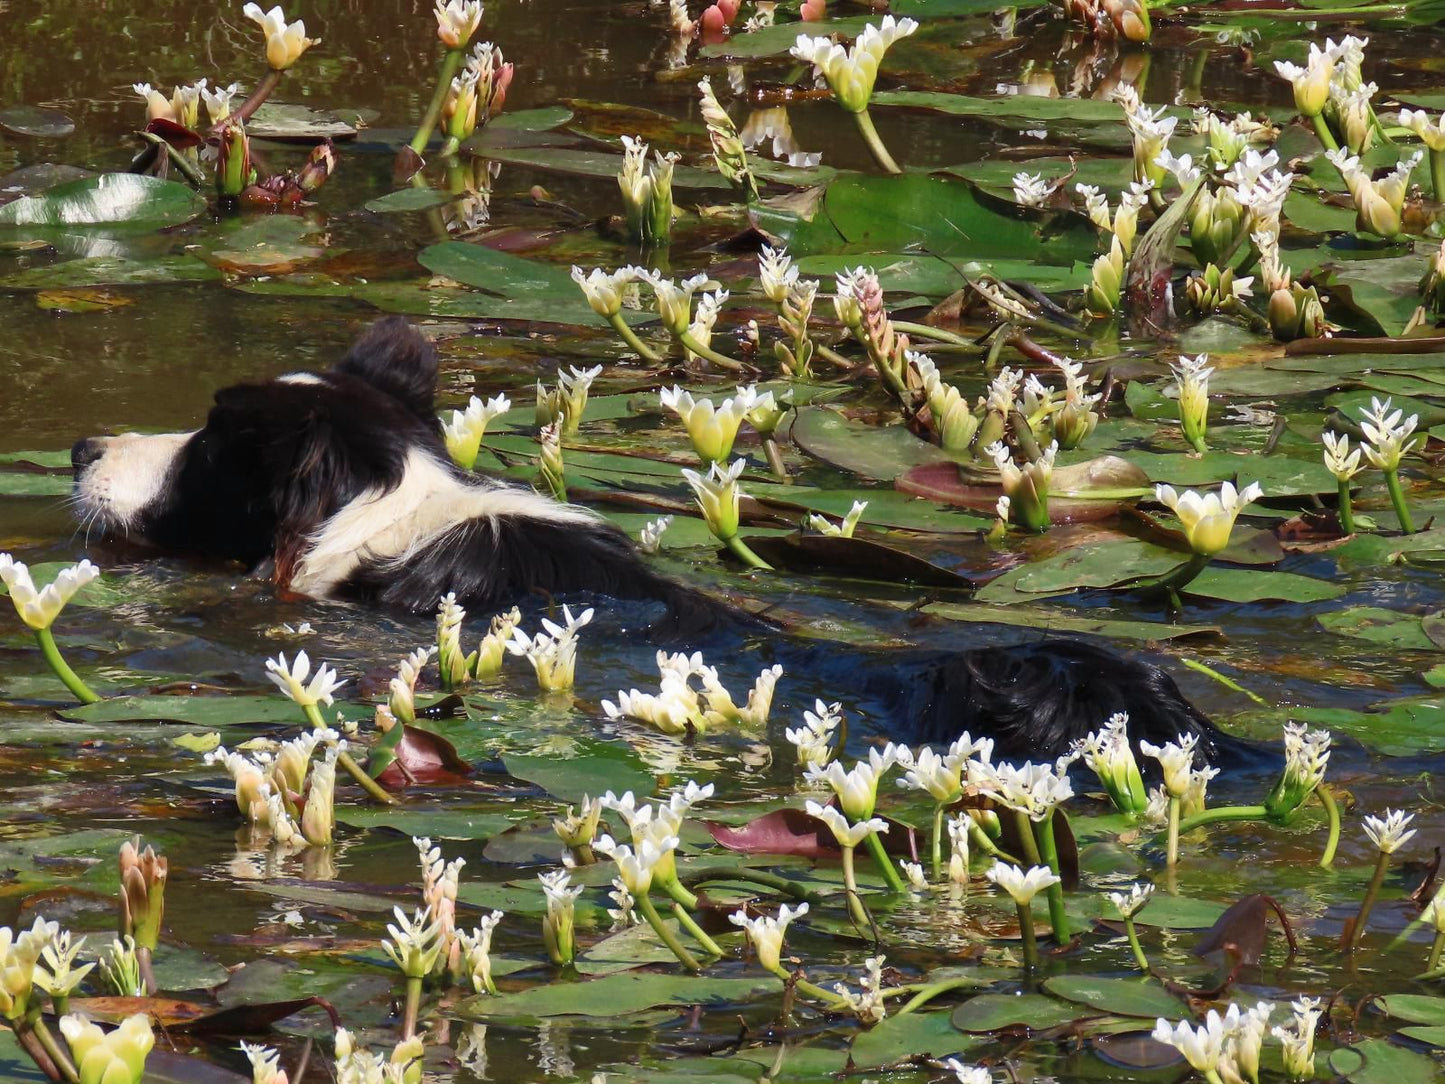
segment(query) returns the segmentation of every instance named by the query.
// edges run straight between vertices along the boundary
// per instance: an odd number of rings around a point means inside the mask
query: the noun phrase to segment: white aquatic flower
[[[789,291],[798,279],[799,273],[785,247],[774,248],[764,245],[758,255],[759,279],[764,294],[772,303],[780,305],[787,298]]]
[[[839,104],[849,112],[860,113],[866,110],[883,56],[895,41],[915,33],[919,24],[911,18],[896,19],[887,14],[878,25],[869,23],[849,50],[827,38],[800,35],[790,52],[793,57],[811,64],[826,80]]]
[[[1103,229],[1112,231],[1113,226],[1107,198],[1097,186],[1078,183],[1074,186],[1084,201],[1085,213],[1095,225]]]
[[[1012,184],[1015,201],[1022,206],[1040,208],[1044,207],[1053,189],[1052,185],[1039,174],[1030,174],[1026,172],[1019,172],[1012,177]]]
[[[666,515],[645,524],[640,530],[638,545],[641,551],[650,555],[654,555],[660,552],[662,537],[674,521],[674,516]]]
[[[1387,855],[1395,853],[1416,834],[1416,830],[1407,828],[1414,818],[1414,814],[1407,814],[1400,810],[1387,810],[1385,817],[1365,816],[1363,824],[1365,833],[1382,853]]]
[[[622,309],[628,288],[632,283],[647,278],[649,272],[634,266],[622,267],[611,273],[595,268],[584,274],[580,267],[574,265],[571,269],[571,277],[582,291],[589,305],[597,315],[607,318],[618,315]]]
[[[953,1073],[956,1084],[993,1084],[993,1075],[990,1069],[980,1066],[965,1065],[956,1058],[948,1058],[943,1062],[944,1068]]]
[[[650,890],[656,868],[679,844],[675,835],[644,839],[633,847],[617,843],[611,836],[605,835],[598,838],[594,846],[598,852],[613,858],[617,865],[620,878],[630,893],[636,898],[641,898]]]
[[[1025,813],[1032,821],[1041,822],[1060,804],[1072,797],[1074,793],[1066,772],[1055,765],[1027,762],[1020,767],[1007,763],[994,764],[972,760],[968,762],[969,782],[983,793],[1008,808]]]
[[[1140,750],[1146,755],[1154,758],[1160,762],[1163,773],[1165,790],[1170,797],[1182,798],[1188,792],[1195,749],[1199,740],[1197,734],[1180,734],[1176,741],[1159,746],[1143,740],[1139,744]]]
[[[37,631],[48,629],[79,590],[99,578],[100,570],[87,559],[61,570],[52,583],[37,591],[27,564],[15,560],[10,553],[0,553],[0,581],[4,582],[17,613],[26,625]]]
[[[1265,805],[1272,815],[1287,815],[1300,807],[1315,791],[1325,777],[1331,750],[1332,738],[1329,731],[1309,728],[1306,724],[1287,722],[1284,726],[1283,743],[1286,760],[1281,778],[1266,799]]]
[[[382,940],[382,947],[406,977],[414,979],[424,978],[433,971],[441,950],[440,925],[426,908],[418,909],[410,919],[398,905],[392,909],[397,922],[387,926],[389,937]]]
[[[821,821],[829,828],[840,845],[846,847],[855,847],[864,842],[869,835],[886,833],[890,826],[881,818],[860,819],[851,825],[847,818],[834,806],[825,806],[820,803],[810,800],[805,803],[805,811],[811,816]]]
[[[727,460],[742,422],[756,401],[756,392],[746,395],[742,393],[726,399],[718,407],[708,398],[696,399],[680,386],[660,390],[660,399],[663,406],[677,414],[684,423],[695,451],[705,463],[714,463]]]
[[[1163,1018],[1158,1018],[1152,1036],[1154,1040],[1177,1049],[1195,1070],[1202,1073],[1212,1073],[1216,1071],[1221,1057],[1227,1032],[1224,1018],[1215,1010],[1210,1010],[1204,1022],[1195,1028],[1189,1021],[1182,1021],[1173,1027]]]
[[[1240,1014],[1232,1031],[1227,1037],[1223,1053],[1223,1061],[1232,1063],[1237,1075],[1251,1082],[1259,1081],[1259,1060],[1264,1038],[1269,1030],[1268,1023],[1274,1007],[1272,1003],[1260,1000],[1255,1006]]]
[[[961,813],[947,820],[947,827],[950,843],[950,855],[948,869],[949,879],[953,884],[965,885],[969,884],[970,842],[970,834],[972,819],[967,813]]]
[[[568,606],[563,605],[564,625],[559,625],[547,618],[541,620],[544,631],[529,636],[520,629],[514,629],[511,638],[507,643],[507,650],[512,654],[526,657],[533,666],[539,686],[543,691],[557,691],[571,688],[574,682],[579,630],[591,622],[594,615],[594,608],[587,608],[574,618]]]
[[[1347,482],[1362,469],[1361,456],[1363,451],[1358,447],[1350,449],[1348,435],[1325,431],[1322,435],[1324,450],[1323,454],[1325,466],[1340,482]]]
[[[460,958],[461,972],[470,979],[474,992],[496,994],[496,989],[492,978],[490,952],[493,933],[505,915],[501,910],[493,910],[489,914],[481,916],[476,927],[471,931],[458,931],[458,941],[461,949]]]
[[[1307,118],[1312,118],[1320,114],[1328,101],[1331,78],[1334,70],[1334,60],[1329,53],[1312,43],[1309,50],[1306,66],[1302,67],[1286,61],[1275,61],[1275,68],[1279,75],[1292,84],[1296,108]]]
[[[267,677],[288,697],[304,708],[323,704],[329,707],[334,701],[334,694],[344,683],[333,668],[323,663],[308,684],[306,680],[310,670],[310,661],[305,650],[297,651],[292,664],[288,665],[283,652],[274,659],[266,659]]]
[[[1180,354],[1178,365],[1171,365],[1171,370],[1175,378],[1179,404],[1179,414],[1186,439],[1192,444],[1202,443],[1206,429],[1209,405],[1208,392],[1208,380],[1214,371],[1213,367],[1208,366],[1208,354],[1200,354],[1192,358]]]
[[[1143,812],[1147,799],[1140,771],[1129,739],[1127,713],[1116,713],[1107,720],[1105,726],[1073,744],[1073,752],[1084,759],[1086,765],[1095,773],[1116,807],[1123,812]]]
[[[234,82],[224,87],[217,86],[213,90],[202,86],[200,93],[210,121],[214,125],[219,124],[230,116],[232,99],[240,88],[240,84]]]
[[[653,289],[658,313],[665,328],[675,336],[681,336],[687,332],[692,320],[692,299],[694,294],[708,282],[708,275],[698,274],[679,283],[650,272],[646,280]]]
[[[455,50],[465,48],[473,34],[478,30],[483,14],[483,4],[478,0],[436,0],[434,10],[438,26],[438,37],[448,49]]]
[[[1360,408],[1362,416],[1361,426],[1367,442],[1362,446],[1365,458],[1378,469],[1388,471],[1398,470],[1402,457],[1413,448],[1416,442],[1411,436],[1418,424],[1418,415],[1411,415],[1405,419],[1402,410],[1396,409],[1391,413],[1392,399],[1387,397],[1383,402],[1373,396],[1369,408]]]
[[[1054,885],[1061,883],[1061,879],[1047,866],[1034,866],[1026,872],[1019,866],[997,860],[985,873],[987,879],[1006,891],[1020,907],[1027,907],[1036,895]]]
[[[1173,174],[1178,182],[1181,188],[1186,189],[1196,181],[1201,175],[1200,169],[1194,164],[1192,155],[1188,154],[1176,156],[1167,150],[1163,150],[1155,157],[1155,164],[1159,169]]]
[[[1109,898],[1123,919],[1131,919],[1147,905],[1154,891],[1154,885],[1146,883],[1136,883],[1131,885],[1127,892],[1115,892],[1109,893]]]
[[[865,501],[854,501],[849,511],[843,518],[840,524],[835,524],[825,517],[815,513],[809,516],[809,525],[825,536],[851,538],[869,502]]]
[[[1231,482],[1224,481],[1218,493],[1203,494],[1190,489],[1178,494],[1173,487],[1161,484],[1156,486],[1155,498],[1175,512],[1192,550],[1197,554],[1212,556],[1228,546],[1235,521],[1245,506],[1263,496],[1259,482],[1252,483],[1239,492]]]
[[[698,505],[711,532],[719,539],[725,542],[738,535],[741,490],[737,482],[746,465],[746,460],[739,459],[725,467],[714,460],[705,475],[685,468],[680,472],[693,491]]]
[[[648,723],[664,734],[679,735],[686,733],[690,729],[700,730],[701,711],[694,697],[679,694],[677,690],[664,684],[662,691],[655,695],[637,690],[619,691],[617,701],[604,700],[601,705],[606,716],[610,719],[625,717]]]
[[[1271,1034],[1282,1043],[1282,1053],[1285,1070],[1291,1080],[1313,1080],[1315,1075],[1314,1041],[1319,1019],[1322,1014],[1321,999],[1303,997],[1292,1003],[1293,1017],[1287,1025],[1271,1028]]]
[[[925,891],[928,887],[928,880],[922,864],[904,860],[899,863],[906,880],[911,888],[918,891]]]
[[[834,990],[842,1004],[865,1026],[871,1026],[886,1018],[886,1007],[882,994],[882,967],[885,960],[883,954],[865,959],[865,974],[860,980],[860,992],[853,993],[845,983],[834,984]]]
[[[41,952],[41,965],[36,968],[33,977],[34,985],[53,997],[70,997],[86,976],[97,965],[92,962],[79,967],[75,966],[78,957],[85,944],[86,937],[73,938],[70,930],[59,931],[58,924],[51,924],[56,926],[54,933],[45,942]]]
[[[899,787],[927,792],[937,803],[950,803],[958,798],[962,791],[962,774],[968,759],[967,754],[961,757],[952,752],[942,755],[925,746],[912,758],[904,775],[896,782]]]
[[[798,765],[805,770],[818,766],[825,766],[832,757],[832,740],[841,722],[842,714],[841,703],[828,704],[818,698],[812,711],[804,711],[804,725],[796,729],[785,728],[785,738],[796,748]]]
[[[304,20],[297,20],[288,24],[282,8],[278,5],[265,12],[255,3],[247,3],[242,10],[243,15],[260,25],[266,40],[266,53],[268,65],[274,70],[283,71],[291,67],[308,48],[320,43],[320,39],[306,38]]]
[[[877,749],[870,750],[868,759],[857,761],[851,769],[845,770],[838,762],[810,770],[806,777],[810,783],[827,783],[834,791],[844,812],[856,821],[871,817],[876,803],[878,785],[881,778],[897,761],[896,747],[890,744],[881,754]]]
[[[1165,151],[1178,123],[1178,117],[1166,116],[1164,105],[1153,110],[1140,104],[1134,111],[1126,110],[1125,118],[1133,139],[1135,179],[1140,181],[1149,180],[1157,186],[1163,180],[1164,169],[1158,163],[1159,155]]]
[[[1246,150],[1224,175],[1223,181],[1239,191],[1253,186],[1266,177],[1269,172],[1276,169],[1280,161],[1278,153],[1271,149],[1262,152],[1251,148]]]
[[[442,428],[447,450],[452,459],[465,470],[473,470],[483,437],[490,422],[511,409],[511,401],[504,395],[498,395],[485,402],[479,397],[471,395],[466,411],[453,410],[449,420],[443,421]]]
[[[749,917],[745,909],[741,909],[728,916],[730,922],[745,931],[757,954],[760,965],[772,973],[781,970],[781,955],[786,929],[792,921],[807,914],[809,910],[809,903],[803,902],[791,909],[787,904],[782,905],[776,918],[765,915]]]
[[[1445,151],[1445,114],[1431,123],[1428,113],[1423,110],[1414,110],[1405,108],[1400,110],[1399,117],[1400,125],[1413,131],[1431,151]]]

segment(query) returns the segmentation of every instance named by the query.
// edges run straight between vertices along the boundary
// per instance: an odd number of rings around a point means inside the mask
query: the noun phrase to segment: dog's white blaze
[[[326,383],[325,379],[319,374],[304,371],[285,374],[275,379],[277,383],[296,385],[322,385]]]
[[[408,454],[401,483],[392,491],[362,494],[333,515],[317,530],[293,573],[290,589],[314,597],[325,597],[366,562],[382,562],[401,567],[419,551],[470,520],[485,518],[520,517],[559,523],[596,524],[595,514],[518,488],[472,484],[457,478],[447,466],[418,449]]]
[[[122,529],[129,529],[141,513],[155,505],[162,496],[178,456],[193,432],[158,434],[123,434],[113,437],[93,438],[102,445],[101,455],[83,470],[76,486],[82,518],[94,515],[104,522]]]

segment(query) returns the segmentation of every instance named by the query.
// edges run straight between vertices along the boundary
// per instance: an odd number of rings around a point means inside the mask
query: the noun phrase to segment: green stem
[[[1338,150],[1338,144],[1321,114],[1317,114],[1311,118],[1316,134],[1327,151]]]
[[[694,871],[688,878],[689,882],[695,885],[711,882],[732,881],[760,885],[786,894],[795,899],[815,904],[823,902],[820,895],[780,875],[762,870],[735,869],[720,867]]]
[[[695,921],[686,909],[680,904],[674,901],[672,909],[681,926],[712,956],[719,957],[723,955],[721,948],[715,942]]]
[[[1187,561],[1170,573],[1154,583],[1154,588],[1165,590],[1174,601],[1176,608],[1183,608],[1177,600],[1177,592],[1194,580],[1210,563],[1211,555],[1193,553]]]
[[[742,562],[750,567],[762,570],[773,571],[772,566],[754,553],[737,534],[723,541],[726,548],[736,556]]]
[[[193,185],[198,188],[205,188],[206,180],[202,172],[179,151],[162,137],[148,131],[140,131],[139,136],[166,153],[172,165]]]
[[[648,895],[644,893],[637,897],[637,906],[662,941],[688,970],[695,972],[701,971],[701,965],[681,943],[673,932],[665,924]]]
[[[698,904],[697,896],[680,883],[675,874],[664,881],[654,876],[653,886],[660,888],[676,903],[689,910],[695,909]]]
[[[721,367],[734,371],[741,371],[745,368],[742,363],[719,353],[701,342],[689,332],[685,332],[676,335],[678,342],[687,350],[700,357]]]
[[[650,363],[657,363],[663,360],[662,356],[642,341],[619,313],[615,313],[607,318],[609,323],[628,346],[644,360]]]
[[[1021,864],[1018,858],[1004,851],[995,844],[993,840],[978,822],[970,817],[969,834],[973,845],[981,850],[989,857],[1016,865]]]
[[[1429,154],[1431,179],[1436,202],[1445,202],[1445,151],[1430,149]]]
[[[398,799],[389,793],[362,769],[347,752],[343,751],[338,756],[337,762],[370,797],[384,804],[398,804]],[[314,728],[319,729],[327,727],[316,704],[302,706],[308,720]]]
[[[1338,516],[1343,532],[1348,535],[1355,533],[1356,529],[1353,515],[1350,485],[1348,481],[1342,480],[1338,482]]]
[[[50,1057],[67,1081],[79,1082],[79,1075],[72,1061],[60,1047],[44,1022],[42,1017],[36,1016],[31,1029],[41,1046]]]
[[[1024,856],[1030,866],[1039,866],[1044,864],[1033,830],[1033,823],[1027,814],[1019,810],[1013,810],[1023,844]]]
[[[232,111],[222,123],[245,123],[267,99],[279,84],[281,78],[284,72],[269,68],[257,86],[240,107]],[[213,128],[213,134],[219,129],[219,125]]]
[[[877,832],[870,832],[865,840],[872,858],[883,874],[890,890],[894,893],[901,893],[905,892],[905,886],[897,869],[887,854],[882,840]]]
[[[1445,929],[1436,933],[1427,962],[1427,971],[1434,971],[1438,969],[1443,951],[1445,951]]]
[[[1047,900],[1055,944],[1066,945],[1071,937],[1070,925],[1067,917],[1062,883],[1054,883],[1047,888]],[[1035,827],[1040,851],[1044,861],[1057,877],[1062,875],[1055,837],[1053,822],[1055,811],[1051,811]]]
[[[1149,966],[1147,958],[1144,953],[1137,934],[1137,930],[1132,916],[1124,918],[1126,934],[1135,960],[1141,971],[1147,975],[1149,971]]]
[[[942,838],[944,827],[945,804],[941,802],[935,806],[932,823],[931,844],[932,876],[935,882],[941,880],[942,860]]]
[[[797,975],[791,974],[781,967],[774,973],[785,983],[792,983],[794,989],[809,996],[825,1002],[834,1009],[842,1008],[845,1003],[841,997]]]
[[[1341,832],[1341,819],[1339,807],[1331,791],[1323,782],[1316,786],[1315,793],[1324,807],[1329,820],[1329,835],[1319,863],[1320,868],[1330,868],[1333,863]]]
[[[1217,1070],[1211,1069],[1204,1072],[1204,1079],[1210,1084],[1223,1084],[1223,1080]]]
[[[891,320],[893,327],[898,331],[916,338],[927,338],[932,340],[970,348],[981,356],[985,349],[971,340],[951,332],[924,324],[909,321]]]
[[[1022,939],[1025,964],[1025,968],[1029,970],[1036,970],[1039,966],[1039,957],[1037,940],[1033,924],[1033,917],[1031,907],[1023,904],[1016,904]]]
[[[65,661],[59,652],[50,627],[34,630],[35,637],[47,664],[72,694],[83,704],[98,703],[101,698],[92,691],[87,686]]]
[[[460,68],[465,55],[465,49],[448,49],[443,57],[439,70],[437,83],[431,100],[415,134],[409,145],[413,151],[420,155],[429,141],[434,131],[452,81]]]
[[[853,114],[855,122],[870,152],[880,167],[890,174],[900,174],[902,171],[890,154],[879,135],[866,107],[862,111]]]
[[[1219,822],[1264,820],[1268,818],[1268,811],[1262,804],[1251,806],[1225,806],[1209,809],[1183,820],[1177,826],[1178,833],[1182,834],[1200,827]]]
[[[814,352],[837,367],[845,369],[852,369],[856,367],[856,363],[831,348],[819,343],[814,343]]]
[[[416,1027],[422,993],[422,978],[408,976],[406,980],[406,988],[405,1005],[402,1032],[402,1041],[410,1040],[416,1033]]]
[[[1389,854],[1382,851],[1379,855],[1371,878],[1352,929],[1348,947],[1348,951],[1353,951],[1360,941],[1382,885],[1389,863]]]
[[[1257,704],[1263,706],[1267,706],[1267,702],[1264,698],[1240,685],[1236,682],[1205,664],[1197,660],[1185,658],[1181,660],[1185,666],[1211,678],[1228,688],[1247,697]]]
[[[898,1008],[894,1015],[905,1015],[943,994],[955,989],[966,988],[975,988],[977,980],[969,978],[954,978],[924,985],[918,988],[910,1000]]]
[[[762,445],[770,470],[776,479],[786,484],[791,484],[792,480],[782,459],[778,444],[773,437],[769,436],[762,439]]]
[[[1405,534],[1413,534],[1415,530],[1414,524],[1406,503],[1397,468],[1385,471],[1387,486],[1393,507],[1401,526],[1402,530]]]
[[[858,893],[854,868],[854,846],[844,844],[842,848],[841,860],[845,886],[845,892],[851,916],[860,929],[867,930],[871,924]]]
[[[1177,865],[1179,850],[1179,840],[1181,825],[1180,821],[1181,813],[1181,799],[1177,796],[1171,795],[1169,799],[1167,853],[1166,866],[1171,870]]]

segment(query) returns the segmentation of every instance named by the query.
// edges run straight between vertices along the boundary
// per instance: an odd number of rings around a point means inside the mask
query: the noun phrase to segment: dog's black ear
[[[434,399],[438,370],[438,360],[432,344],[402,316],[390,316],[377,321],[354,343],[344,358],[334,368],[335,372],[359,378],[394,397],[414,413],[431,422],[435,417]]]

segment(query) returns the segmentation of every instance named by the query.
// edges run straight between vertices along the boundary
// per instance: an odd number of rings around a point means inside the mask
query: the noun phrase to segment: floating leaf
[[[1042,994],[1025,993],[1020,995],[984,993],[974,996],[954,1010],[951,1017],[954,1028],[967,1033],[989,1033],[1013,1030],[1037,1032],[1072,1023],[1081,1018],[1098,1015],[1080,1007]]]
[[[1371,606],[1352,606],[1341,610],[1319,615],[1317,620],[1329,633],[1360,639],[1396,650],[1431,650],[1436,646],[1425,632],[1418,615]]]
[[[1115,1015],[1153,1018],[1164,1017],[1173,1019],[1185,1014],[1184,1002],[1146,978],[1126,979],[1084,975],[1059,975],[1044,981],[1043,988],[1048,993],[1099,1011]]]
[[[99,256],[69,260],[15,272],[0,279],[0,287],[15,289],[54,289],[58,288],[186,283],[212,281],[220,278],[219,273],[200,260],[188,255],[163,257],[153,260],[136,260],[107,256]]]
[[[308,106],[267,101],[262,104],[247,122],[246,128],[252,138],[292,142],[319,142],[326,139],[339,140],[349,139],[357,135],[357,128],[334,112],[314,109]]]
[[[536,784],[557,799],[568,802],[579,802],[586,796],[597,797],[610,790],[619,794],[631,790],[640,797],[651,793],[655,785],[654,777],[631,747],[591,738],[579,738],[568,756],[536,756],[508,754],[502,758],[509,775]]]
[[[1397,1046],[1384,1039],[1366,1039],[1347,1047],[1332,1051],[1328,1058],[1329,1069],[1353,1084],[1431,1084],[1439,1079],[1437,1063],[1429,1056]]]
[[[687,975],[627,972],[575,983],[545,985],[502,995],[471,997],[457,1006],[455,1011],[464,1018],[489,1020],[563,1016],[606,1018],[624,1016],[657,1007],[705,1006],[711,1013],[725,1011],[728,1007],[748,1004],[758,997],[777,992],[777,980],[771,976],[759,978],[717,978]]]
[[[82,179],[55,186],[36,196],[27,196],[0,207],[0,225],[23,226],[95,225],[132,225],[157,228],[179,225],[195,217],[205,209],[205,200],[186,185],[143,175],[112,173]]]
[[[12,135],[52,139],[70,135],[75,129],[75,123],[69,116],[57,109],[30,105],[19,105],[0,108],[0,129]]]
[[[94,704],[64,708],[59,712],[62,718],[84,722],[172,722],[190,726],[213,727],[286,723],[298,725],[302,722],[300,710],[295,704],[276,696],[224,696],[140,695],[106,699]]]

